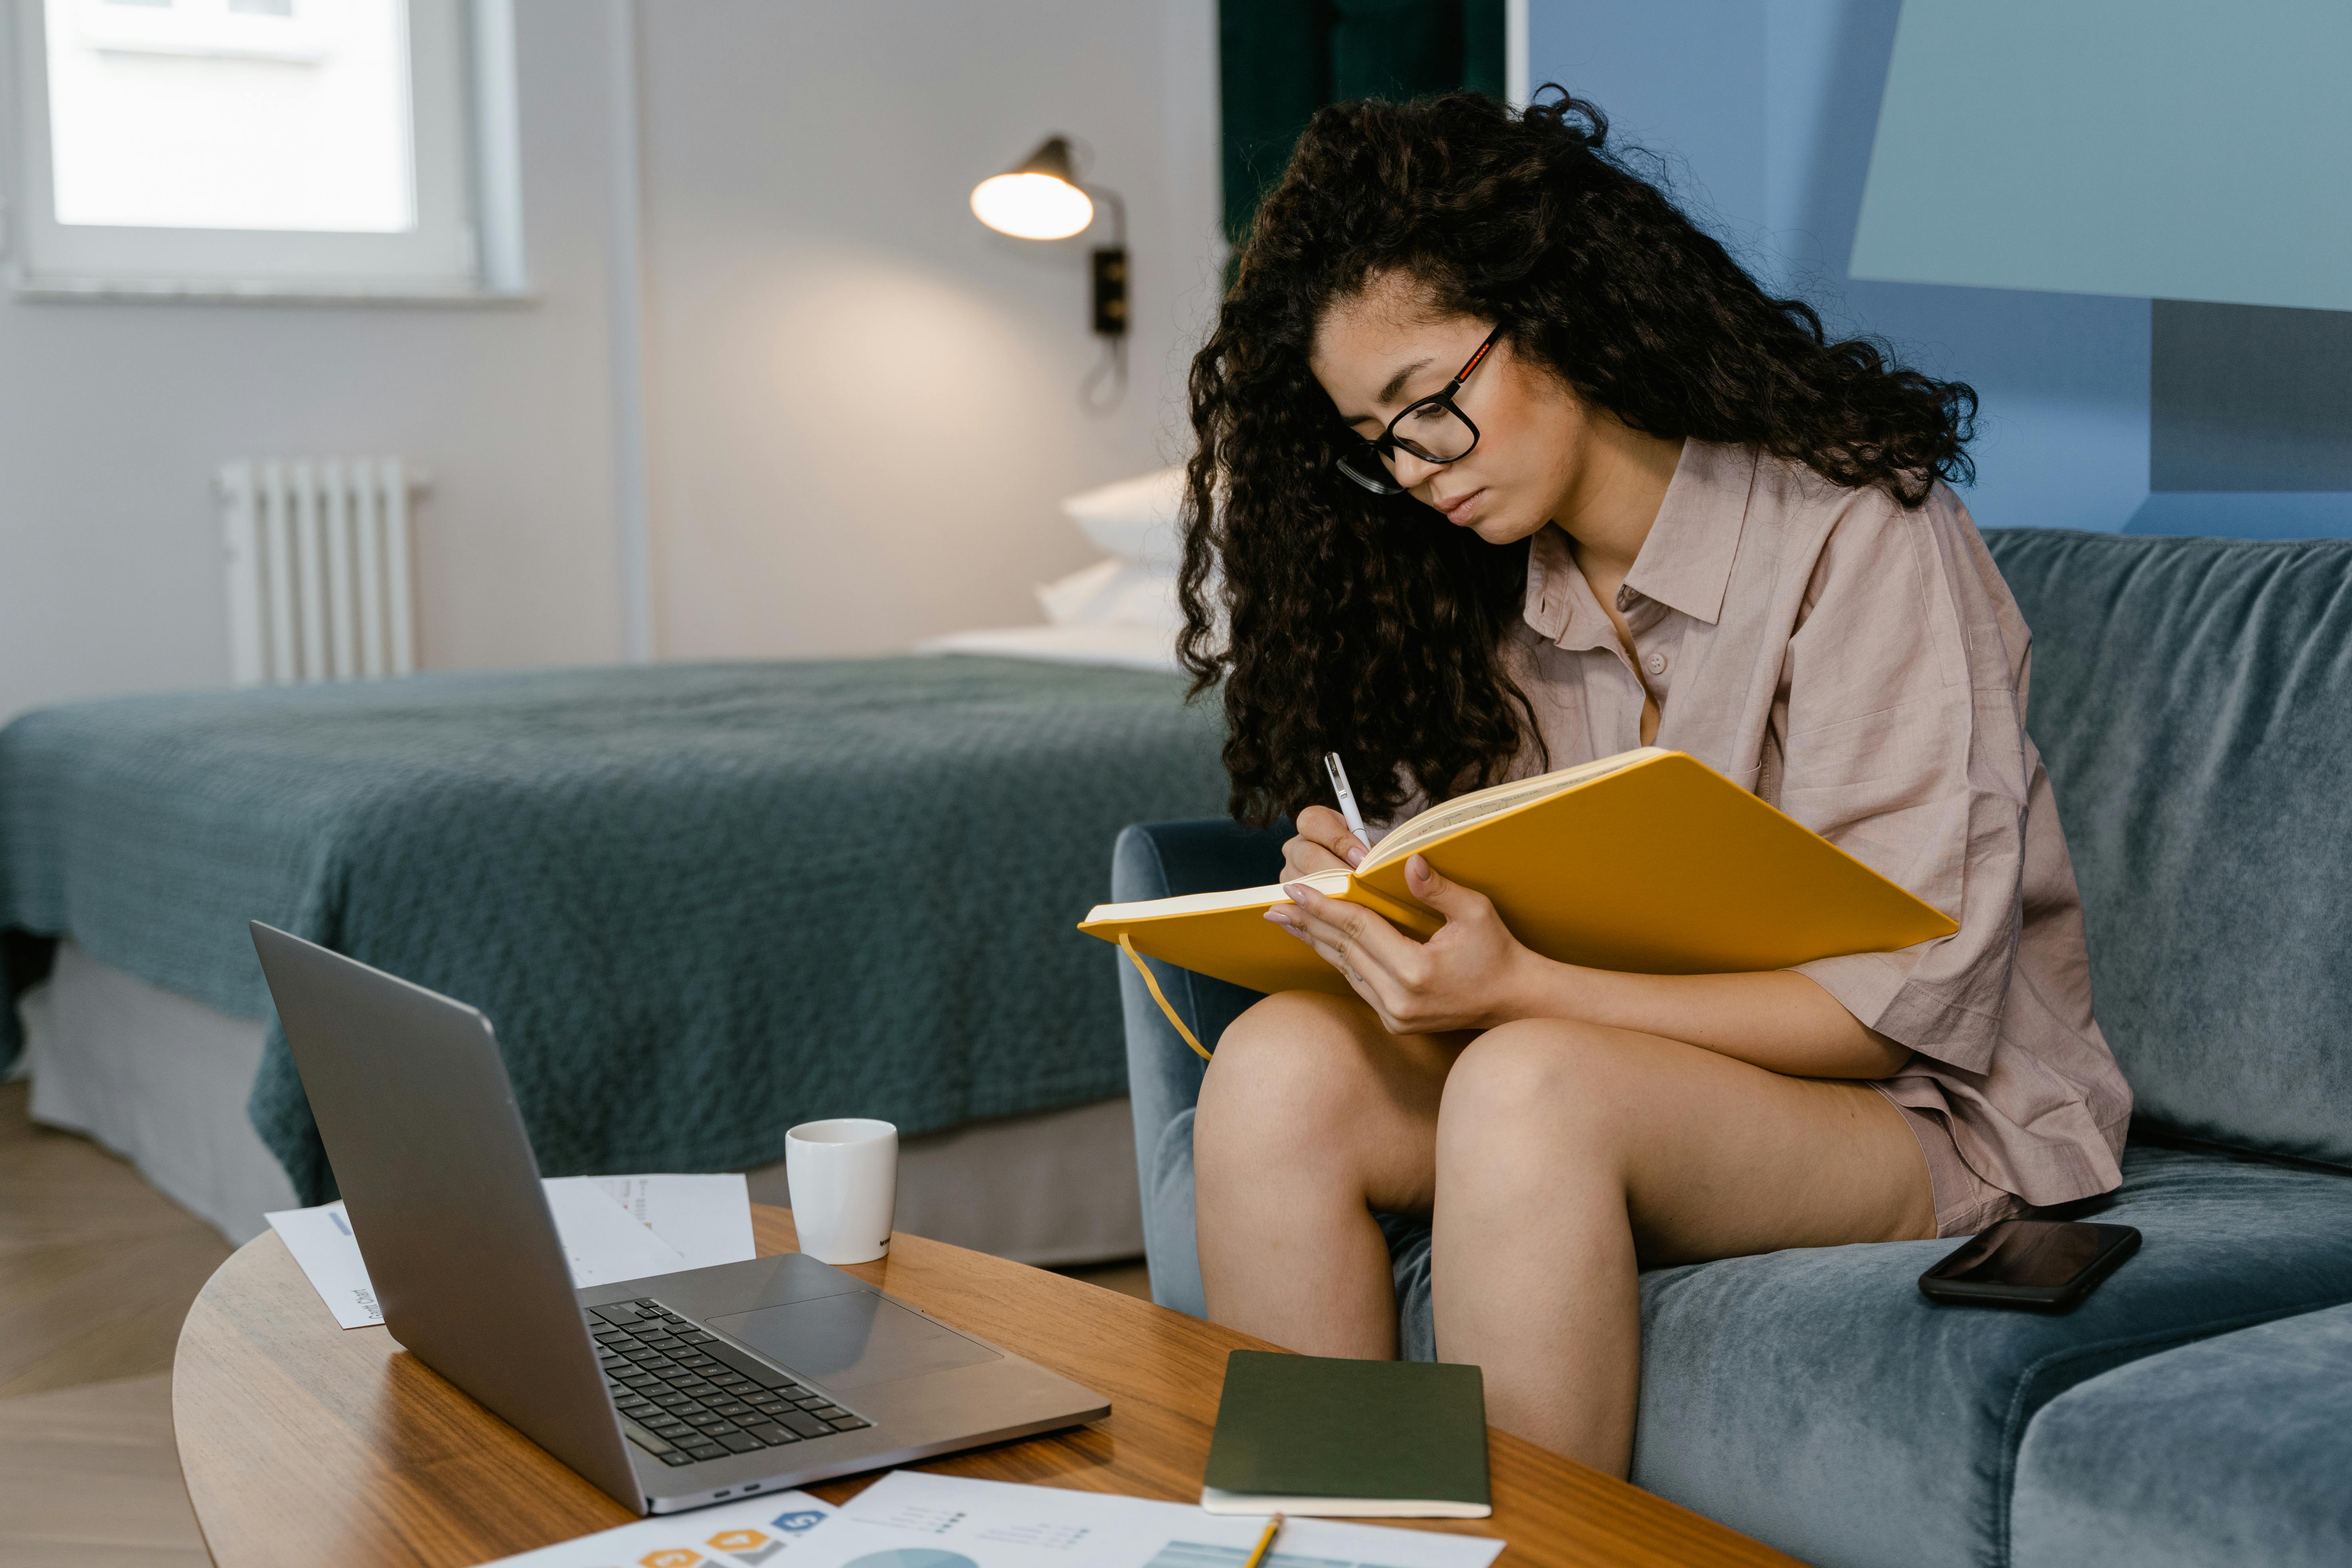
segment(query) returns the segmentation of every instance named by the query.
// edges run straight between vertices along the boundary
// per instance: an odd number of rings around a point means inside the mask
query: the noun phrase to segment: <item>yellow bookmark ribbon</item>
[[[1159,984],[1126,933],[1121,932],[1118,943],[1134,964],[1148,988],[1151,996],[1185,1043],[1204,1061],[1213,1059],[1211,1051],[1203,1047],[1164,995]]]

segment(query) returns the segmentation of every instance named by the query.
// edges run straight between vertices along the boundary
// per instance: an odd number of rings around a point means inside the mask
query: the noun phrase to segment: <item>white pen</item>
[[[1329,752],[1325,758],[1326,767],[1348,827],[1367,849],[1372,847],[1372,842],[1353,795],[1343,763],[1336,752]]]

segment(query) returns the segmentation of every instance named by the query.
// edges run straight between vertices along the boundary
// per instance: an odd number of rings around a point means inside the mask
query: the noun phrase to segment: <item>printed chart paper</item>
[[[799,1543],[835,1511],[833,1506],[805,1492],[788,1491],[659,1518],[647,1519],[562,1543],[498,1560],[484,1568],[779,1568],[805,1560]]]
[[[744,1176],[740,1174],[664,1174],[557,1178],[542,1182],[576,1287],[603,1284],[749,1259],[755,1257]],[[359,1328],[383,1322],[380,1307],[341,1201],[322,1206],[268,1214],[267,1217],[342,1328]]]
[[[687,1267],[683,1255],[601,1188],[577,1178],[543,1182],[547,1198],[575,1286],[597,1285],[680,1271]]]
[[[897,1470],[851,1500],[827,1526],[793,1549],[791,1568],[1241,1568],[1263,1531],[1265,1520],[1212,1516],[1193,1505]],[[1265,1568],[1486,1568],[1506,1544],[1496,1538],[1307,1519],[1286,1521]]]
[[[341,1327],[347,1329],[382,1323],[382,1313],[341,1201],[320,1206],[267,1214],[267,1218]]]
[[[664,1174],[561,1178],[546,1183],[551,1188],[574,1183],[600,1189],[682,1256],[684,1268],[697,1268],[751,1258],[754,1254],[746,1179],[740,1173]]]

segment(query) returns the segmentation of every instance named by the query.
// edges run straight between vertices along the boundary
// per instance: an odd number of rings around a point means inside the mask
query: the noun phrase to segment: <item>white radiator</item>
[[[409,673],[415,668],[415,619],[410,534],[411,500],[425,489],[424,477],[395,458],[238,460],[223,465],[216,482],[223,501],[233,680],[239,686],[335,680]]]

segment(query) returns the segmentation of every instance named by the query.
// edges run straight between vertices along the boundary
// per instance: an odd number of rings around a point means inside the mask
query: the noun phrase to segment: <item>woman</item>
[[[2093,1018],[2080,903],[2048,783],[2024,727],[2028,631],[1947,479],[1966,479],[1973,392],[1892,364],[1864,342],[1829,342],[1806,306],[1768,298],[1725,251],[1608,152],[1600,111],[1566,97],[1519,114],[1463,94],[1416,105],[1345,104],[1320,112],[1261,212],[1213,338],[1194,363],[1182,655],[1201,687],[1222,681],[1237,815],[1294,814],[1286,874],[1332,868],[1362,856],[1318,781],[1323,752],[1340,752],[1369,814],[1386,822],[1464,790],[1653,743],[1690,752],[1956,918],[1958,934],[1898,952],[1836,957],[1779,972],[1664,977],[1592,971],[1542,959],[1517,942],[1483,896],[1412,861],[1410,886],[1448,921],[1427,943],[1302,887],[1270,916],[1343,972],[1355,999],[1295,993],[1265,998],[1225,1031],[1202,1086],[1193,1136],[1202,1273],[1213,1318],[1305,1352],[1394,1356],[1396,1313],[1381,1215],[1429,1217],[1437,1353],[1483,1365],[1495,1423],[1612,1474],[1628,1470],[1639,1385],[1638,1269],[1790,1247],[1968,1235],[2005,1215],[2113,1189],[2131,1099]]]

